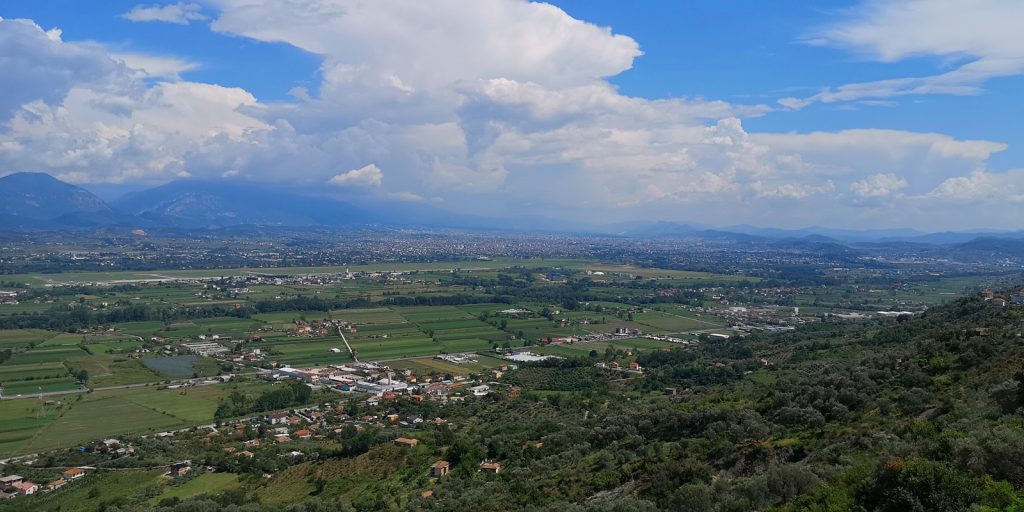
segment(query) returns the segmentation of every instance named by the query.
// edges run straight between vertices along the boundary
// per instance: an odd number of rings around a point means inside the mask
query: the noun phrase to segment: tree
[[[965,475],[954,470],[939,462],[915,459],[908,460],[899,458],[887,462],[876,469],[871,480],[859,493],[858,500],[866,509],[883,512],[922,511],[950,512],[967,510],[981,498],[980,485]]]

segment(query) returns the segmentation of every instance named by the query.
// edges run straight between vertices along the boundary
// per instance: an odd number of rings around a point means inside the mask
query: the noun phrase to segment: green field
[[[399,313],[390,308],[370,308],[368,309],[357,309],[337,310],[331,311],[331,317],[335,319],[345,320],[351,323],[361,324],[377,324],[398,323],[406,321]]]
[[[156,505],[160,500],[173,498],[186,499],[201,495],[214,495],[227,490],[240,487],[238,475],[230,473],[203,473],[179,485],[165,487],[163,493],[151,499],[148,503]]]
[[[10,360],[9,364],[47,363],[58,362],[71,358],[82,356],[85,352],[79,346],[59,346],[57,347],[39,347],[31,349],[25,352],[16,353]]]
[[[396,369],[409,369],[415,374],[419,375],[432,374],[440,374],[465,375],[482,370],[483,366],[476,364],[469,364],[459,365],[430,357],[411,359],[389,363],[390,367]]]
[[[70,346],[77,345],[85,341],[87,338],[81,334],[71,333],[51,333],[51,337],[40,345],[45,347],[50,346]]]
[[[277,341],[259,344],[260,347],[277,353],[270,355],[271,359],[280,363],[295,366],[311,366],[327,364],[338,364],[352,361],[344,344],[340,338],[335,336],[326,338],[285,338],[281,341]],[[332,352],[336,348],[341,352]]]
[[[73,368],[83,368],[89,372],[88,384],[92,387],[99,387],[153,382],[162,378],[145,366],[142,361],[120,355],[104,355],[102,356],[93,356],[71,360],[67,364]]]
[[[445,349],[440,343],[434,343],[430,338],[421,338],[388,339],[380,340],[362,340],[350,342],[360,360],[376,360],[431,355],[439,353]]]
[[[0,349],[11,348],[22,348],[34,343],[39,344],[55,336],[56,333],[40,329],[20,329],[16,330],[0,330]]]
[[[32,399],[0,401],[0,455],[10,455],[47,449],[75,447],[84,442],[121,434],[149,434],[163,430],[178,429],[212,421],[219,399],[234,390],[255,394],[270,385],[258,382],[235,383],[176,389],[160,389],[149,387],[103,391],[80,395],[68,395],[52,398],[49,402]]]
[[[680,314],[653,311],[642,313],[638,313],[634,315],[634,320],[638,323],[654,328],[653,331],[675,333],[692,330],[708,329],[723,326],[725,323],[712,321],[705,318],[697,318],[685,316]]]
[[[8,364],[0,365],[0,384],[29,379],[51,378],[64,376],[68,375],[67,369],[62,363],[56,362],[50,362],[48,363],[28,364],[18,365]]]
[[[58,378],[53,378],[26,380],[15,382],[5,383],[3,387],[3,394],[6,396],[28,395],[36,393],[44,393],[73,390],[80,387],[76,379],[69,377],[60,377]]]

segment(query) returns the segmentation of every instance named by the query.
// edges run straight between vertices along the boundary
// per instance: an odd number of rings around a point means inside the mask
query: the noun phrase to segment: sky
[[[186,179],[263,182],[348,199],[422,203],[460,213],[500,217],[542,217],[595,225],[641,220],[661,220],[716,226],[747,224],[769,227],[914,228],[926,230],[1024,229],[1024,30],[1024,3],[1017,0],[943,0],[771,2],[760,0],[681,0],[650,2],[567,0],[549,3],[505,0],[211,0],[160,3],[0,0],[0,174],[38,170],[82,186],[135,188]]]

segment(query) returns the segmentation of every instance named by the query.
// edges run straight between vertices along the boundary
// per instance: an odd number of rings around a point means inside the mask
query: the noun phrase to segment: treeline
[[[308,405],[311,401],[313,394],[312,390],[302,382],[292,379],[283,384],[265,392],[254,398],[235,390],[226,398],[220,401],[215,413],[215,420],[244,416],[250,414],[283,409],[291,407]]]
[[[20,301],[23,301],[46,297],[69,296],[80,296],[84,295],[93,296],[112,296],[116,294],[125,294],[133,292],[137,292],[142,289],[136,285],[95,286],[91,285],[74,285],[72,286],[61,286],[42,288],[32,288],[19,291],[18,297]],[[0,287],[4,287],[1,283]]]
[[[266,300],[257,302],[253,307],[255,312],[262,313],[284,311],[327,311],[343,309],[355,309],[386,305],[391,306],[435,306],[460,305],[486,303],[510,303],[513,299],[507,296],[491,295],[452,294],[454,295],[408,296],[388,296],[379,301],[372,301],[364,297],[348,299],[338,297],[330,298],[301,296],[280,300]]]
[[[230,306],[216,305],[189,307],[172,307],[159,308],[148,305],[132,305],[124,307],[99,310],[93,310],[85,305],[77,305],[68,309],[56,307],[42,313],[20,314],[0,317],[0,329],[20,329],[33,328],[72,332],[77,329],[127,322],[152,321],[171,322],[185,320],[220,317],[229,317],[248,318],[254,311],[250,308],[235,308]]]

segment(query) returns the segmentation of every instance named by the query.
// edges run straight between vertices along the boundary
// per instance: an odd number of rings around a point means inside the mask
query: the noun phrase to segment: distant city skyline
[[[787,229],[818,225],[848,229],[913,228],[925,231],[1024,228],[1024,146],[1021,139],[1024,83],[1024,4],[1009,0],[826,1],[812,5],[752,1],[633,3],[577,0],[540,3],[517,0],[349,1],[219,0],[151,3],[57,1],[4,3],[0,11],[0,174],[40,171],[93,190],[139,189],[181,179],[269,183],[346,198],[424,204],[455,212],[494,217],[535,216],[596,225],[644,219],[718,226],[741,224]]]

